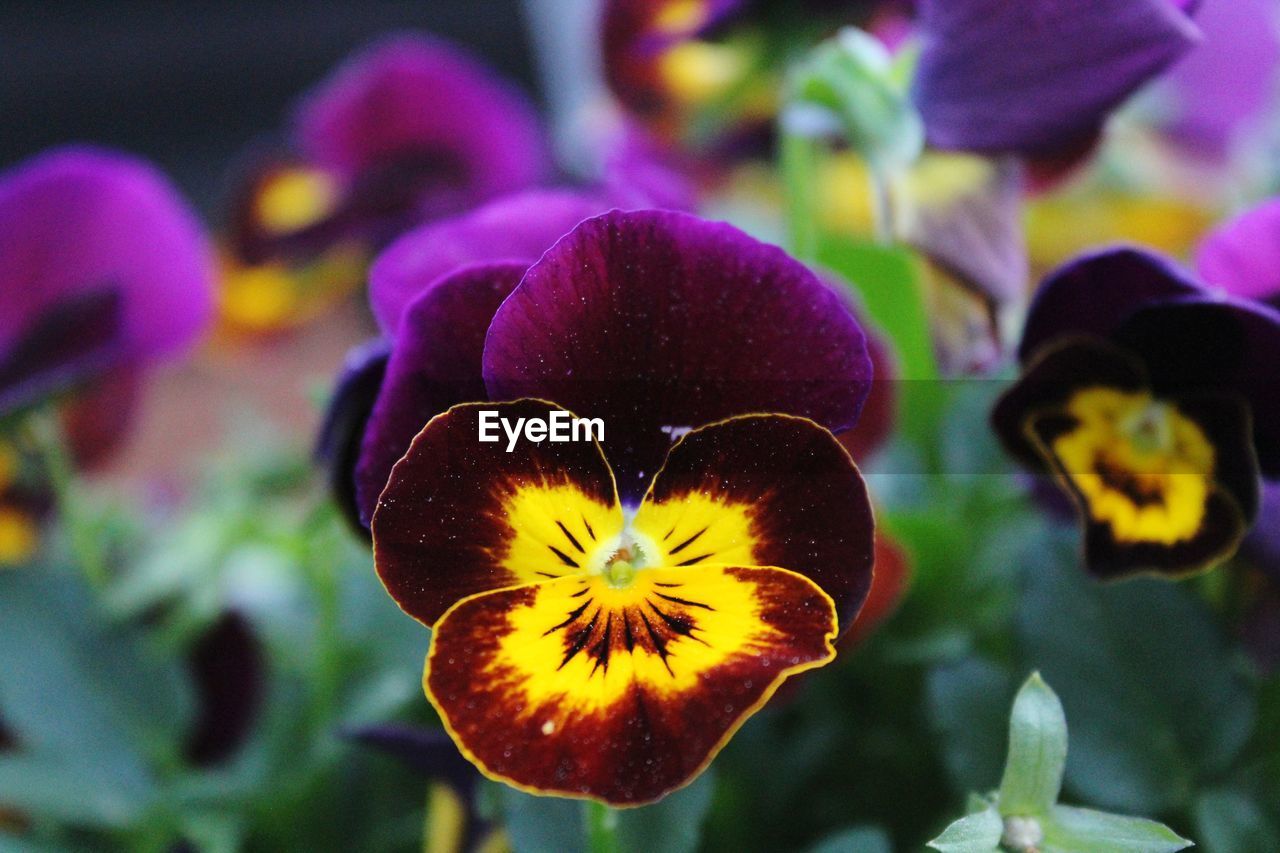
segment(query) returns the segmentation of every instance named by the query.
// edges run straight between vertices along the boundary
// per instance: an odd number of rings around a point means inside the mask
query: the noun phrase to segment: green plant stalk
[[[584,811],[587,839],[587,847],[590,853],[621,853],[622,847],[617,836],[618,813],[612,808],[599,802],[590,801],[585,804]]]
[[[780,165],[783,181],[788,243],[788,249],[793,256],[805,263],[811,263],[817,259],[818,250],[817,205],[815,196],[817,151],[815,141],[780,128]]]
[[[26,428],[44,463],[54,494],[60,519],[67,530],[73,554],[90,586],[97,591],[104,589],[109,581],[108,562],[95,533],[76,482],[74,467],[57,409],[50,408],[32,414],[26,421]]]

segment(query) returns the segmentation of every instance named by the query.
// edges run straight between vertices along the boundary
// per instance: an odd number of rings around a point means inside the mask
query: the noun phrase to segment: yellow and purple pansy
[[[378,314],[397,328],[360,449],[356,475],[360,510],[371,512],[376,569],[404,611],[436,629],[423,685],[461,748],[485,773],[521,787],[625,805],[652,801],[693,778],[741,723],[791,674],[830,661],[836,637],[852,623],[870,587],[874,536],[870,504],[858,469],[832,433],[854,425],[872,382],[865,338],[840,297],[797,261],[727,225],[668,211],[615,211],[579,223],[536,260],[469,263],[419,284],[421,291],[400,310],[390,300]],[[480,443],[480,413],[490,411],[511,422],[578,414],[605,424],[600,440]]]
[[[1020,349],[1024,375],[1001,399],[994,412],[995,427],[1009,452],[1032,471],[1054,474],[1078,503],[1085,531],[1085,562],[1090,571],[1101,577],[1118,577],[1146,570],[1176,575],[1209,567],[1233,554],[1258,514],[1260,477],[1280,477],[1280,377],[1273,367],[1280,359],[1280,313],[1262,303],[1209,288],[1169,260],[1146,250],[1123,247],[1105,250],[1072,261],[1047,276],[1031,308]]]
[[[0,416],[41,404],[54,395],[185,352],[203,332],[213,312],[212,256],[196,217],[169,182],[149,165],[128,156],[101,149],[73,146],[38,155],[0,176]]]
[[[228,200],[223,250],[223,314],[236,326],[267,329],[300,321],[361,282],[372,253],[412,226],[539,183],[552,171],[547,146],[534,108],[518,90],[460,49],[424,34],[402,33],[381,40],[355,55],[300,100],[293,116],[288,147],[251,152]]]

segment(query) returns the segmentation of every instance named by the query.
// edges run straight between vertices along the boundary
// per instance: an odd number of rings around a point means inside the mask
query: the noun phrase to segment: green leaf
[[[1042,825],[1044,833],[1043,853],[1172,853],[1192,846],[1192,842],[1182,838],[1162,824],[1146,819],[1117,815],[1086,809],[1063,806],[1056,806]]]
[[[941,835],[929,842],[928,846],[944,853],[991,853],[998,850],[1003,831],[1003,820],[994,807],[984,811],[966,816],[950,824]]]
[[[1018,623],[1026,666],[1039,669],[1059,691],[1072,727],[1071,750],[1066,769],[1066,787],[1076,798],[1115,811],[1144,814],[1162,813],[1189,806],[1198,782],[1225,771],[1245,743],[1254,724],[1255,698],[1235,666],[1234,656],[1207,610],[1188,586],[1144,579],[1104,586],[1089,579],[1078,566],[1075,552],[1045,547],[1034,570],[1029,573]]]
[[[1037,672],[1033,673],[1020,690],[1014,702],[1009,727],[1009,750],[999,794],[999,807],[1003,815],[1041,815],[1056,803],[1061,787],[1067,752],[1067,726],[1062,706],[1058,698]]]
[[[976,658],[970,658],[956,663],[937,667],[929,673],[927,684],[927,699],[930,716],[948,774],[957,791],[990,790],[998,780],[1005,762],[1007,743],[1003,736],[1015,687],[1012,677],[1001,668]]]
[[[904,380],[936,380],[938,375],[924,294],[923,274],[920,259],[909,249],[890,246],[827,234],[818,246],[818,261],[838,274],[851,284],[859,296],[867,318],[889,339],[899,360],[900,378]],[[902,386],[929,386],[935,383],[903,381]]]
[[[38,753],[24,753],[19,755],[0,757],[0,802],[27,815],[82,827],[122,828],[138,820],[155,802],[157,793],[151,779],[139,768],[103,763],[91,754],[75,757],[54,756]]]
[[[1197,837],[1205,848],[1220,853],[1250,853],[1254,851],[1280,849],[1280,834],[1256,802],[1242,792],[1222,789],[1203,793],[1195,803],[1193,813]]]
[[[877,827],[857,827],[840,832],[825,839],[809,849],[808,853],[892,853],[893,849],[891,841],[887,833]]]
[[[537,851],[552,850],[568,853],[586,853],[580,802],[566,799],[534,796],[502,785],[501,792],[503,826],[516,853],[533,853]]]
[[[705,771],[700,777],[684,788],[669,795],[654,805],[618,811],[616,835],[623,853],[689,853],[698,847],[701,836],[701,827],[711,805],[715,788],[714,775]]]

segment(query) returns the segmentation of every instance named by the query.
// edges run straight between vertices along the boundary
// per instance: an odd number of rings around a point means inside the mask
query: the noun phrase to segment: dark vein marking
[[[596,537],[592,528],[590,524],[583,515],[582,520],[588,534],[592,541],[596,541]]]
[[[700,608],[714,612],[715,608],[707,604],[664,594],[665,593],[657,592],[654,594],[667,601],[686,606]]]
[[[576,562],[566,554],[558,549],[554,546],[548,544],[548,548],[557,556],[564,565],[574,568],[580,568],[579,564]]]
[[[571,634],[572,642],[566,651],[565,656],[557,670],[561,669],[585,647],[594,631],[600,612],[598,608],[590,619],[587,625]]]
[[[587,607],[592,603],[592,598],[588,600],[571,612],[565,620],[550,628],[541,635],[546,636],[556,631],[569,625],[584,613]]]
[[[674,534],[675,528],[674,526],[663,536],[663,541],[665,541],[671,537]]]
[[[556,579],[565,576],[563,574],[559,574],[542,571],[538,571],[534,573],[548,578]]]
[[[568,597],[577,598],[588,593],[590,591],[590,587],[584,586],[585,587],[577,592],[573,593]]]
[[[691,536],[675,547],[671,549],[669,553],[674,556],[678,554],[683,550],[693,543],[707,531],[709,527],[705,526],[703,528]]]
[[[601,667],[607,675],[608,663],[611,649],[612,611],[607,616],[605,627],[600,641],[593,646],[590,652],[596,659],[590,675],[594,675],[595,671]]]
[[[628,615],[629,611],[624,609],[623,612],[624,634],[624,641],[628,652],[633,652],[635,645],[635,641]]]
[[[710,645],[692,634],[696,627],[691,620],[684,616],[667,614],[654,605],[652,601],[646,600],[650,607],[666,624],[672,631],[681,636],[701,642],[705,645]]]
[[[714,552],[710,552],[681,562],[676,565],[679,567],[685,567],[693,565],[703,561],[714,555]]]
[[[674,678],[674,674],[667,660],[669,654],[666,648],[665,642],[658,634],[642,610],[639,614],[645,626],[659,656],[670,675]]]
[[[580,553],[585,553],[585,551],[579,542],[561,521],[557,520],[556,523],[575,549]]]
[[[676,588],[684,585],[681,583],[659,582],[654,581],[653,584],[654,586],[666,588]]]

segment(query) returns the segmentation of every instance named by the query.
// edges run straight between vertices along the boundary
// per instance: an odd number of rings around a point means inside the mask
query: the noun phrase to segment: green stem
[[[883,168],[872,166],[870,172],[873,219],[876,242],[886,246],[892,246],[896,242],[891,178]]]
[[[622,847],[617,836],[618,813],[609,806],[592,801],[585,803],[584,814],[587,835],[588,849],[591,853],[621,853]]]
[[[818,248],[816,186],[817,156],[816,144],[812,139],[788,132],[783,128],[781,133],[780,150],[780,164],[784,186],[788,235],[790,253],[799,260],[809,262],[816,260]]]
[[[61,521],[67,531],[73,553],[87,580],[94,589],[102,590],[109,581],[106,555],[103,551],[77,485],[74,466],[68,447],[58,411],[50,409],[31,415],[27,421],[27,429],[33,443],[41,455],[54,493]]]

